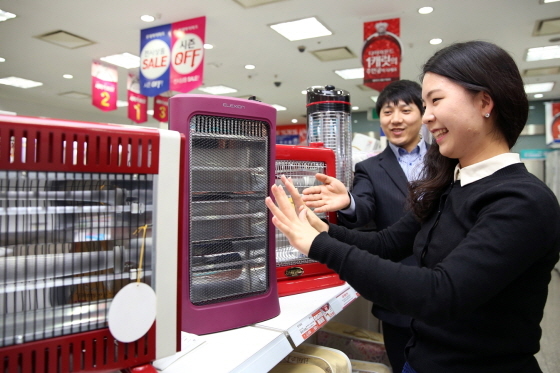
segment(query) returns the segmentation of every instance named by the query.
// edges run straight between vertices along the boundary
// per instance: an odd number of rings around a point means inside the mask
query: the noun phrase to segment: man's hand
[[[302,191],[303,195],[302,198],[306,206],[313,208],[316,213],[331,212],[342,210],[348,208],[351,202],[346,186],[342,182],[335,178],[318,172],[315,176],[317,180],[321,182],[323,185],[309,187]]]

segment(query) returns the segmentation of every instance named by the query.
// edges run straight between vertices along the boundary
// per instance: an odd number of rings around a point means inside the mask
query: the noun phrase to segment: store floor
[[[546,306],[545,305],[544,316],[541,325],[543,330],[543,334],[541,340],[541,350],[536,356],[542,369],[543,373],[556,373],[560,372],[560,264],[558,264],[552,274],[551,282],[549,285],[549,294]]]

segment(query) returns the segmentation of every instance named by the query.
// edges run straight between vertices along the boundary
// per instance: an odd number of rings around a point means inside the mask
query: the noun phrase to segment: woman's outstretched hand
[[[312,242],[319,233],[328,230],[328,225],[319,218],[308,208],[304,204],[299,193],[291,181],[282,175],[281,179],[292,198],[291,202],[282,186],[272,185],[271,191],[277,204],[275,204],[270,197],[266,197],[266,205],[274,216],[272,219],[273,224],[287,237],[291,245],[305,255],[308,255]]]

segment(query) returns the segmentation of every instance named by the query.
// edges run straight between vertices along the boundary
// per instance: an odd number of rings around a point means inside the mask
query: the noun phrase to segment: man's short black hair
[[[424,108],[421,97],[422,89],[419,83],[408,80],[399,80],[389,84],[383,89],[378,98],[376,104],[376,111],[378,115],[380,114],[382,107],[388,104],[398,105],[401,100],[406,104],[415,104],[423,115],[424,111]]]

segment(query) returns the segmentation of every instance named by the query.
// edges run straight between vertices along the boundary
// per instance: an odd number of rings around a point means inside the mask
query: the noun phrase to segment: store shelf
[[[240,372],[248,373],[255,372],[266,372],[270,370],[297,346],[301,344],[316,331],[358,297],[356,291],[347,284],[339,286],[280,298],[280,315],[272,319],[246,327],[202,336],[193,336],[200,345],[187,352],[179,352],[176,356],[176,360],[160,372],[166,373],[207,372],[219,373]]]

